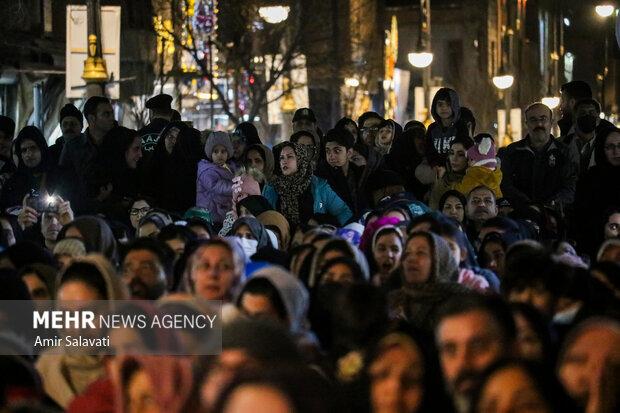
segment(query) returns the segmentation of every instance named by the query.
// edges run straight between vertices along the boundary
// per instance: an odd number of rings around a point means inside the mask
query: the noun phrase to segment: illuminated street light
[[[424,68],[428,66],[432,63],[433,58],[433,54],[429,52],[418,52],[414,53],[409,53],[408,58],[409,62],[415,67],[420,68]]]
[[[613,13],[615,9],[613,5],[604,4],[606,5],[600,5],[595,7],[595,9],[598,15],[605,18],[611,16]]]
[[[268,7],[259,7],[259,15],[268,23],[273,24],[277,24],[282,22],[286,20],[290,11],[290,7],[286,6],[272,6]]]
[[[507,74],[503,75],[493,76],[493,84],[499,89],[506,89],[512,86],[514,81],[514,77],[512,75]]]
[[[558,97],[546,97],[542,99],[542,103],[547,106],[551,109],[555,109],[559,104],[560,102],[560,98]]]

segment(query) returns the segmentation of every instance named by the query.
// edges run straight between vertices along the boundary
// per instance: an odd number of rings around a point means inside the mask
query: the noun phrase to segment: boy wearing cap
[[[361,188],[361,184],[365,168],[364,166],[360,167],[350,162],[349,158],[353,153],[354,137],[348,131],[331,129],[325,136],[325,159],[321,159],[317,168],[316,175],[327,180],[329,184],[334,191],[349,207],[355,215],[365,207],[364,194]]]

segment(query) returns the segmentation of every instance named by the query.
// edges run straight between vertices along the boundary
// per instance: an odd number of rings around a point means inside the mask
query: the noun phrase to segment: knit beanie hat
[[[219,131],[215,131],[210,133],[205,144],[205,154],[210,161],[215,146],[219,145],[223,145],[227,150],[229,160],[233,155],[233,150],[232,143],[227,133]]]
[[[80,240],[76,238],[65,238],[56,244],[53,250],[53,255],[67,255],[74,258],[86,255],[86,249],[84,243]]]
[[[474,160],[474,166],[482,166],[493,169],[497,166],[495,142],[490,134],[479,134],[474,138],[475,144],[467,150],[467,158]]]
[[[60,117],[59,122],[62,123],[63,119],[68,116],[74,117],[75,118],[79,120],[82,125],[83,125],[83,116],[81,112],[72,104],[68,102],[60,111]]]

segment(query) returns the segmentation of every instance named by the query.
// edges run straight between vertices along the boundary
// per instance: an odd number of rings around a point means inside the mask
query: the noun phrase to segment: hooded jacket
[[[428,127],[426,135],[427,145],[431,151],[434,150],[435,154],[431,163],[439,161],[444,161],[438,165],[445,165],[445,155],[449,151],[452,140],[457,136],[468,136],[469,132],[465,124],[460,118],[460,106],[458,93],[454,90],[449,88],[441,88],[434,96],[431,107],[431,115],[435,121]],[[438,100],[448,100],[445,98],[449,98],[453,114],[453,119],[451,124],[446,128],[442,127],[441,119],[437,111]]]
[[[198,163],[198,168],[196,184],[196,206],[203,207],[210,211],[213,221],[217,223],[223,222],[227,212],[232,209],[232,184],[233,172],[229,169],[215,164],[207,160],[203,160]]]

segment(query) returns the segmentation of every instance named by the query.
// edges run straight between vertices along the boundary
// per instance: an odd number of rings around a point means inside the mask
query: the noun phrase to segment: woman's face
[[[256,240],[256,238],[251,231],[248,225],[243,224],[238,227],[235,232],[234,235],[240,237],[240,238],[244,238],[252,240]]]
[[[180,133],[180,129],[176,127],[173,127],[169,129],[164,138],[164,142],[166,150],[170,155],[172,153],[177,141],[179,133]]]
[[[538,388],[536,384],[523,369],[517,366],[508,366],[494,373],[486,382],[482,390],[480,399],[477,406],[475,406],[475,411],[482,413],[490,412],[499,413],[519,412],[526,413],[551,413],[552,410]]]
[[[225,247],[218,245],[211,245],[199,250],[192,269],[192,276],[195,286],[195,294],[202,298],[210,300],[221,300],[226,298],[229,294],[236,277],[232,253]]]
[[[451,169],[455,172],[460,172],[466,169],[468,165],[468,161],[466,155],[466,150],[464,146],[459,143],[451,145],[450,149],[448,153],[448,158]]]
[[[354,274],[350,267],[343,263],[339,263],[331,266],[326,270],[322,278],[320,283],[324,284],[332,282],[347,285],[351,284],[355,281]]]
[[[254,319],[264,319],[280,323],[284,322],[279,316],[275,307],[271,301],[266,295],[258,294],[254,294],[246,292],[242,296],[240,304],[240,310],[247,316]]]
[[[447,216],[453,218],[459,222],[462,223],[464,219],[464,206],[458,198],[453,196],[449,196],[446,200],[443,207],[442,212]]]
[[[504,270],[505,252],[501,244],[494,242],[487,242],[484,246],[482,253],[484,260],[485,264],[483,267],[492,271],[501,279],[503,275]]]
[[[307,152],[309,159],[314,159],[315,152],[316,148],[314,144],[314,142],[312,138],[308,136],[302,136],[298,139],[297,143],[306,147]]]
[[[146,237],[150,237],[152,238],[157,236],[161,231],[160,229],[155,223],[151,222],[147,222],[138,227],[137,233],[137,237],[139,238]]]
[[[432,249],[427,239],[423,236],[416,236],[407,243],[402,263],[405,280],[410,283],[422,283],[426,282],[430,279],[432,267]]]
[[[396,345],[383,352],[369,367],[369,374],[371,382],[371,393],[372,411],[376,413],[411,412],[416,412],[420,407],[423,399],[424,389],[423,381],[424,369],[423,362],[418,350],[401,345]]]
[[[259,151],[254,149],[249,151],[248,151],[246,159],[246,168],[253,168],[258,170],[262,172],[264,172],[264,161]]]
[[[604,147],[604,152],[608,162],[613,166],[620,166],[620,134],[616,132],[612,132],[607,136]]]
[[[386,276],[396,269],[400,262],[402,254],[402,242],[399,236],[392,232],[391,232],[378,236],[373,251],[373,256],[378,268],[379,273]]]
[[[139,221],[146,215],[151,208],[149,204],[144,200],[138,200],[133,203],[129,212],[130,216],[130,221],[133,228],[137,230]]]
[[[131,169],[136,169],[138,163],[142,156],[141,146],[142,142],[141,138],[138,136],[136,136],[128,148],[125,153],[125,159],[127,166]]]
[[[349,161],[360,167],[365,166],[367,162],[364,156],[355,150],[352,150],[350,157],[349,156]]]
[[[293,174],[297,171],[298,166],[297,165],[297,157],[294,152],[292,147],[287,146],[282,149],[279,159],[281,169],[283,175],[287,176]]]
[[[525,317],[519,313],[514,313],[514,318],[517,329],[517,342],[520,356],[524,359],[539,362],[543,362],[543,346],[542,342]]]
[[[77,238],[83,240],[84,238],[81,232],[74,226],[70,226],[65,233],[65,237],[70,238],[68,237]]]
[[[294,413],[295,409],[290,403],[287,397],[279,391],[266,385],[256,384],[246,384],[240,386],[232,392],[224,406],[223,413],[241,413],[251,411],[255,413]]]

